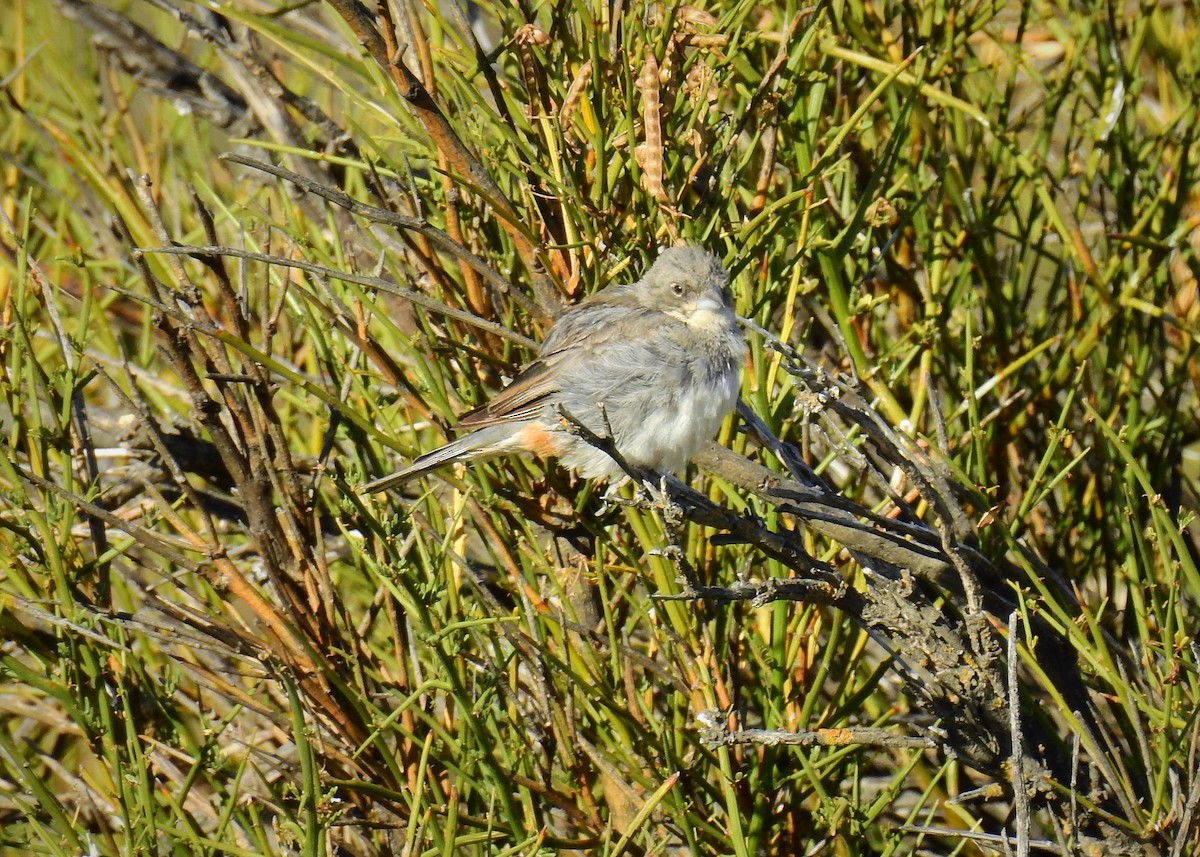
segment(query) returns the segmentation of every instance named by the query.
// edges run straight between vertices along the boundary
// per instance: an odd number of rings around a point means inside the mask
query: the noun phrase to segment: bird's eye
[[[680,283],[673,283],[671,288],[675,296],[680,297],[682,296],[685,290],[685,286]]]

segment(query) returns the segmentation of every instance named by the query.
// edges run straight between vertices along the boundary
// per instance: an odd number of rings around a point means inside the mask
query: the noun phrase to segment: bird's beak
[[[696,301],[693,307],[693,312],[705,312],[718,311],[723,309],[725,305],[711,297],[705,296]]]

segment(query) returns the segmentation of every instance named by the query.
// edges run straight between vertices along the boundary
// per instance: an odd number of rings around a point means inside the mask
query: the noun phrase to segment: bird
[[[695,244],[664,249],[641,278],[633,283],[609,285],[562,313],[548,329],[535,357],[491,400],[461,417],[456,429],[468,433],[415,459],[408,467],[364,485],[361,493],[385,492],[454,462],[466,462],[507,454],[527,454],[556,460],[583,478],[603,480],[618,486],[629,478],[624,466],[597,445],[582,437],[573,420],[609,443],[628,467],[679,475],[690,459],[713,436],[736,403],[746,346],[734,312],[728,273],[717,257]]]

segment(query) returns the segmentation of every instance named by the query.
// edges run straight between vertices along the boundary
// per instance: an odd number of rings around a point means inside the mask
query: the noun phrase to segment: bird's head
[[[668,248],[662,252],[637,285],[639,301],[649,308],[660,311],[677,318],[690,325],[701,319],[732,314],[732,297],[729,287],[729,275],[717,257],[702,248],[690,245]]]

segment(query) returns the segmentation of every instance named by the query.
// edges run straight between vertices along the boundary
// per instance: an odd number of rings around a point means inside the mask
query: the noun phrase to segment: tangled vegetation
[[[1200,196],[1200,32],[1187,4],[929,2],[615,4],[307,3],[45,0],[0,6],[0,427],[0,848],[39,854],[1030,854],[1188,855],[1200,850],[1197,510],[1200,506]],[[504,384],[560,309],[611,281],[635,278],[662,245],[699,242],[725,258],[750,346],[738,414],[685,476],[610,497],[549,463],[512,457],[452,470],[388,496],[355,489],[450,435],[454,420]]]

